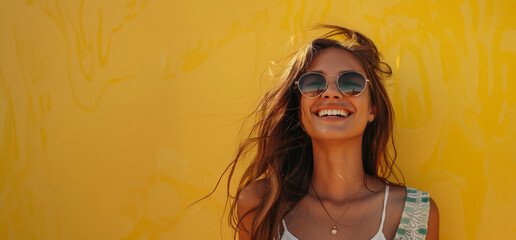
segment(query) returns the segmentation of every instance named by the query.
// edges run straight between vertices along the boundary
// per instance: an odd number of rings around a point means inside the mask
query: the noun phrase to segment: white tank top
[[[389,191],[389,187],[387,184],[386,187],[384,197],[383,209],[382,213],[381,222],[379,229],[375,236],[370,239],[373,240],[386,240],[386,239],[383,233],[383,227],[384,223],[386,206],[388,198]],[[286,224],[284,220],[282,220],[282,222],[284,230],[283,234],[280,239],[283,240],[300,240],[288,231]]]

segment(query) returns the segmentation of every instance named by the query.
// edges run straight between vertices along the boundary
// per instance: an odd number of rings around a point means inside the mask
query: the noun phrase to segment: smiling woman
[[[393,156],[389,155],[388,144],[392,142],[393,110],[383,82],[391,73],[390,67],[380,60],[380,54],[372,41],[358,32],[338,26],[322,25],[330,31],[307,44],[294,54],[279,83],[265,94],[256,112],[260,119],[253,128],[248,139],[241,144],[237,156],[228,168],[230,182],[236,166],[251,149],[255,148],[257,153],[241,179],[235,197],[227,198],[231,202],[230,221],[240,239],[426,239],[438,239],[438,209],[428,193],[407,187],[398,181],[394,183],[387,180],[391,175],[398,179],[393,171],[396,151],[392,144]]]

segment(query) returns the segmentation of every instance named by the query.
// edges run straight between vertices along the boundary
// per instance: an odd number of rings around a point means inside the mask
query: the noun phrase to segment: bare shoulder
[[[406,187],[398,185],[389,184],[389,193],[386,211],[384,230],[384,233],[387,239],[393,239],[395,236],[401,220],[403,211],[405,206],[406,196],[407,194]]]
[[[239,222],[238,234],[240,240],[246,240],[250,239],[250,231],[256,212],[256,210],[264,196],[266,195],[267,187],[266,181],[262,179],[253,182],[243,188],[238,197],[237,202],[237,210]]]
[[[406,191],[406,187],[398,185],[390,185],[389,188],[390,189],[389,200],[397,205],[401,205],[403,207],[405,203],[406,199],[407,192]]]
[[[427,234],[426,239],[439,239],[439,211],[437,205],[434,200],[430,197],[430,206],[427,230]]]
[[[439,211],[437,205],[432,197],[431,199],[430,197],[430,216],[429,216],[430,218],[435,217],[436,220],[438,220],[439,216]]]
[[[237,204],[238,210],[239,215],[243,214],[257,207],[260,203],[266,193],[267,187],[266,183],[264,179],[260,179],[251,183],[243,188],[237,200]]]

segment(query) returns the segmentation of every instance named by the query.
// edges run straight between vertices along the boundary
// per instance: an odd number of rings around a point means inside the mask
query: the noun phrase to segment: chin
[[[363,133],[350,134],[348,131],[348,133],[336,132],[317,132],[319,133],[308,134],[311,136],[312,140],[325,141],[345,141],[347,140],[361,138],[363,134]]]

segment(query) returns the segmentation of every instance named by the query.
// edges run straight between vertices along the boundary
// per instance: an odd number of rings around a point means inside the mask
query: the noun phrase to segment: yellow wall
[[[224,221],[220,232],[220,218],[224,204],[224,190],[217,191],[212,198],[186,209],[188,204],[209,192],[234,153],[242,120],[255,106],[258,98],[270,84],[266,73],[271,61],[278,61],[302,42],[309,27],[318,22],[340,24],[362,31],[376,42],[395,73],[387,86],[395,107],[397,124],[396,133],[399,150],[398,162],[409,186],[430,192],[441,210],[441,239],[516,239],[516,183],[513,179],[516,167],[516,1],[456,0],[416,1],[240,1],[108,0],[103,1],[55,0],[0,0],[0,239],[218,239],[232,236]]]

